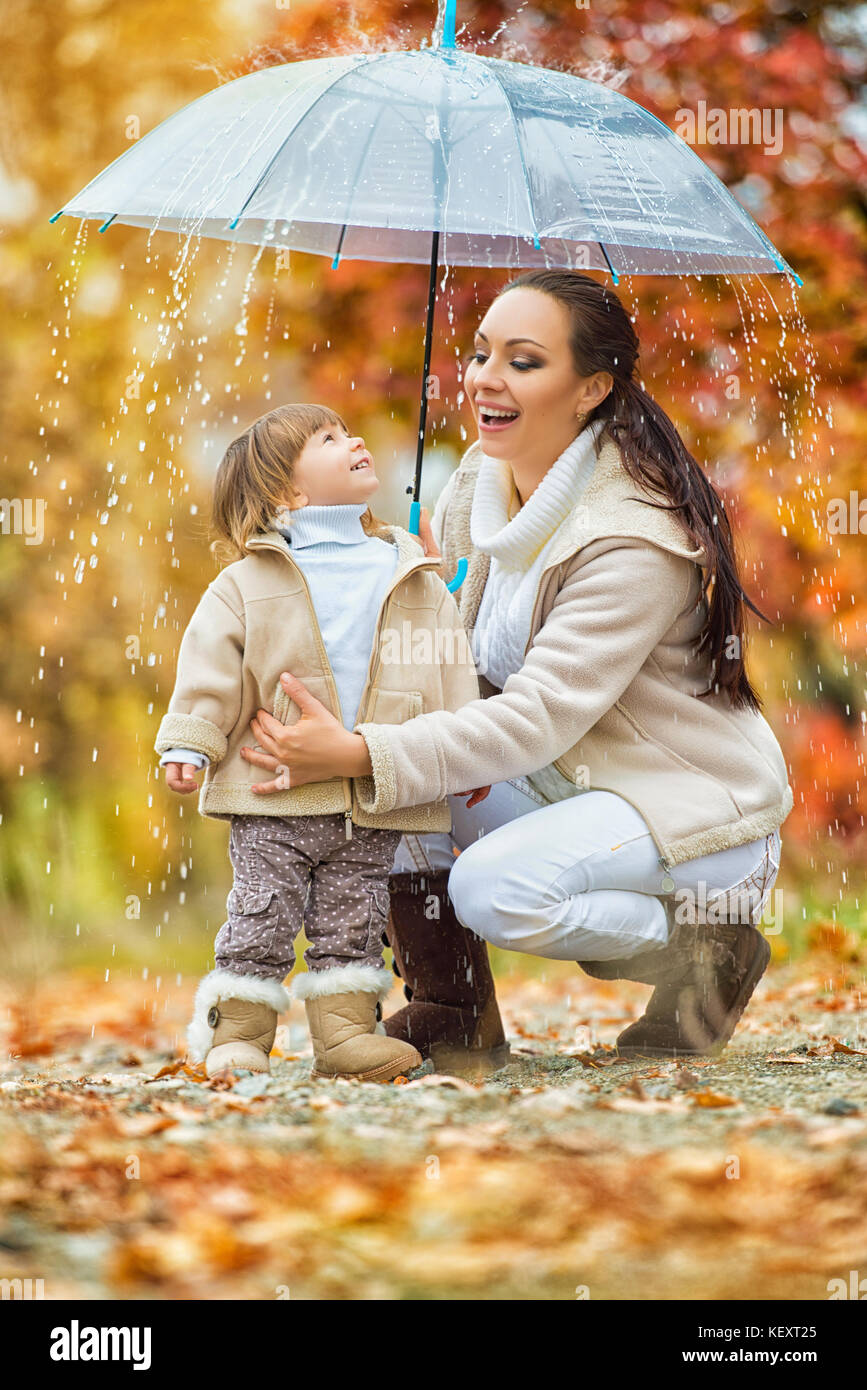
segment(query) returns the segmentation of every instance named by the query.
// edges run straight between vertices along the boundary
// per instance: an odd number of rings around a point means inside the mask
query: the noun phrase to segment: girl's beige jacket
[[[239,756],[242,745],[259,748],[249,724],[260,707],[287,725],[300,718],[300,711],[281,688],[279,673],[289,670],[339,718],[336,687],[303,572],[291,557],[284,537],[273,527],[250,538],[247,556],[226,566],[206,589],[184,634],[179,650],[175,688],[153,745],[159,755],[175,746],[202,752],[211,759],[199,793],[199,812],[223,820],[235,814],[302,816],[344,813],[349,836],[352,824],[419,832],[450,830],[450,809],[444,797],[417,797],[411,806],[368,811],[359,803],[358,790],[369,779],[338,778],[267,793],[252,792],[251,786],[272,776]],[[419,541],[400,527],[380,526],[373,534],[398,546],[397,565],[381,605],[360,712],[379,727],[403,722],[425,711],[455,711],[479,697],[479,685],[469,643],[455,601],[436,572],[438,561],[425,558]]]
[[[355,726],[367,742],[374,771],[358,792],[365,811],[379,813],[553,766],[580,790],[607,788],[638,808],[654,838],[663,867],[752,841],[778,828],[794,805],[785,762],[772,730],[759,712],[733,708],[725,693],[697,698],[708,685],[708,663],[695,649],[706,605],[699,600],[705,552],[695,549],[676,514],[646,504],[660,499],[644,492],[627,475],[618,444],[605,434],[588,486],[561,525],[539,582],[523,668],[508,678],[502,692],[481,677],[482,697],[457,712],[441,712],[391,728],[366,719]],[[473,628],[488,572],[489,556],[473,547],[470,535],[471,504],[482,453],[477,442],[470,447],[437,504],[431,524],[440,541],[446,578],[453,577],[460,556],[470,559],[460,592],[460,614],[468,630]]]

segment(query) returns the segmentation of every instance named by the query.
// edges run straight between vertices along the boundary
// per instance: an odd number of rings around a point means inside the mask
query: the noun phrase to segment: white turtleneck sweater
[[[563,520],[576,507],[596,465],[594,442],[605,422],[594,421],[582,431],[556,459],[522,507],[508,462],[483,454],[474,490],[470,522],[472,544],[492,557],[471,640],[477,670],[500,689],[523,666],[535,598],[542,572]],[[550,765],[527,778],[550,800],[558,800],[581,791]]]
[[[501,690],[509,676],[521,669],[530,629],[532,610],[542,571],[562,521],[578,503],[595,467],[594,440],[604,425],[597,420],[581,432],[555,461],[522,507],[508,463],[484,454],[473,494],[470,528],[473,545],[492,557],[472,639],[476,668]]]
[[[272,522],[286,540],[292,557],[304,573],[337,689],[342,722],[348,730],[354,728],[367,673],[381,602],[398,565],[398,547],[380,538],[367,536],[359,522],[367,503],[352,503],[278,510]],[[207,766],[208,756],[182,748],[172,748],[161,756],[160,766],[173,761]]]

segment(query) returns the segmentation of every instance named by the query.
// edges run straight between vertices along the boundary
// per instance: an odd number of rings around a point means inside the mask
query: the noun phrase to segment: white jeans
[[[673,899],[676,909],[691,893],[707,902],[725,892],[747,908],[728,920],[758,920],[780,867],[780,830],[738,847],[687,861],[672,868],[665,888],[656,845],[641,814],[630,803],[611,791],[590,790],[550,804],[522,777],[493,785],[487,798],[469,811],[463,799],[451,795],[452,833],[405,834],[398,847],[392,872],[450,870],[448,893],[459,921],[497,947],[553,959],[574,961],[624,958],[666,943],[669,932],[663,898]]]

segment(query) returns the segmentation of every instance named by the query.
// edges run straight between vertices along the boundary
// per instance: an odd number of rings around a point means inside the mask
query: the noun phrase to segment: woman
[[[591,278],[569,270],[535,270],[501,289],[480,323],[465,386],[479,434],[441,495],[422,539],[450,579],[462,554],[470,559],[459,602],[478,668],[482,697],[456,712],[425,712],[400,725],[362,724],[347,732],[289,673],[281,679],[303,716],[288,728],[262,710],[250,726],[265,751],[243,750],[251,764],[288,767],[291,785],[331,776],[358,777],[359,803],[374,812],[450,795],[452,835],[404,836],[395,861],[389,938],[411,1002],[385,1024],[443,1067],[478,1057],[496,1065],[508,1055],[484,944],[580,963],[593,976],[637,979],[656,986],[644,1015],[617,1038],[621,1053],[671,1056],[714,1053],[726,1044],[770,958],[769,945],[756,926],[779,867],[779,828],[794,803],[783,756],[745,671],[743,652],[745,605],[759,612],[741,590],[725,506],[666,415],[634,380],[639,340],[617,295]],[[459,789],[493,784],[461,803]],[[279,783],[258,783],[264,796]]]

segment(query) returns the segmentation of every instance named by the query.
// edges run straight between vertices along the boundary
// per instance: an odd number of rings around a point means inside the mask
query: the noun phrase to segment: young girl
[[[293,941],[303,922],[310,944],[292,993],[305,1001],[314,1052],[314,1075],[387,1082],[422,1062],[414,1045],[384,1035],[380,1004],[394,981],[381,956],[389,905],[388,878],[402,832],[448,831],[452,816],[444,799],[380,815],[363,812],[352,779],[340,777],[292,788],[285,768],[280,770],[279,789],[264,797],[253,790],[260,772],[243,758],[257,711],[288,725],[301,716],[280,681],[287,668],[304,680],[348,730],[361,718],[397,724],[425,711],[458,709],[479,696],[472,653],[455,602],[416,538],[375,518],[366,504],[379,485],[371,456],[336,413],[322,405],[281,406],[257,421],[230,445],[217,471],[213,511],[216,556],[233,558],[204,592],[181,642],[175,688],[155,742],[169,787],[182,795],[196,790],[195,771],[207,767],[199,798],[200,813],[231,822],[229,852],[235,875],[226,920],[215,940],[215,968],[199,985],[187,1037],[191,1054],[212,1075],[228,1066],[268,1072],[278,1013],[290,1002],[282,981],[295,965]]]

